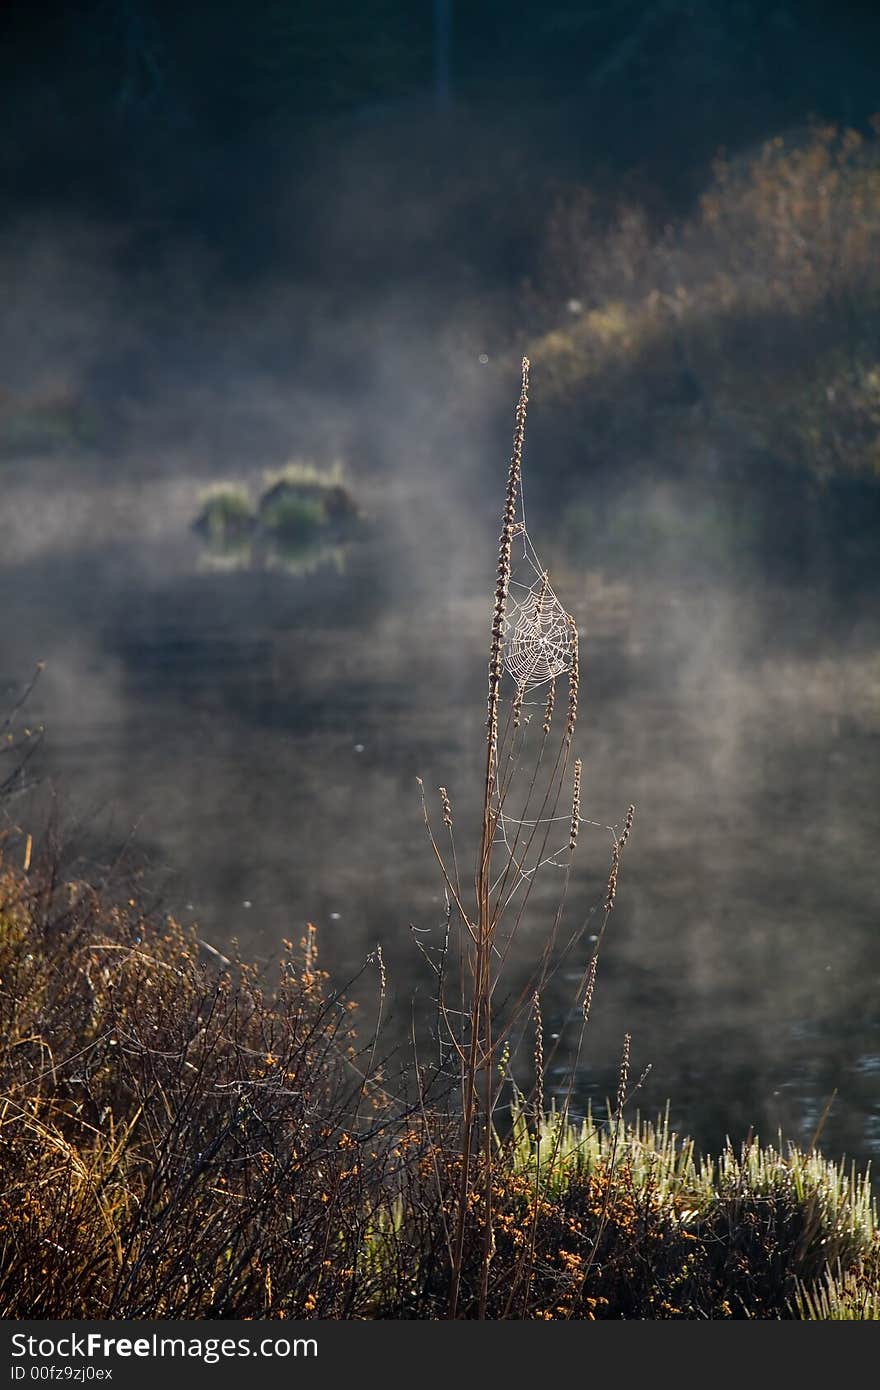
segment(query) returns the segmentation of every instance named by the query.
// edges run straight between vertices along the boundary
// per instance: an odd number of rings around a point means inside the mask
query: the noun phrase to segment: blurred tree
[[[608,166],[612,180],[632,170],[686,198],[700,185],[707,162],[721,145],[733,150],[812,116],[853,123],[864,122],[877,104],[875,73],[880,46],[880,5],[832,5],[830,0],[472,0],[119,0],[7,0],[0,4],[0,161],[35,186],[65,177],[69,187],[82,186],[86,168],[93,184],[135,180],[142,165],[145,183],[176,164],[171,142],[182,129],[181,164],[202,147],[276,128],[286,143],[310,140],[309,125],[352,112],[392,110],[413,100],[440,108],[455,103],[526,124],[555,112],[553,160],[563,151],[571,171]],[[139,155],[150,145],[158,155],[148,170]]]
[[[149,111],[162,102],[165,90],[164,55],[162,41],[155,20],[144,0],[109,0],[107,7],[110,12],[108,19],[119,27],[119,46],[122,56],[120,84],[115,96],[116,105],[124,112],[135,111]]]
[[[436,106],[440,111],[449,105],[451,95],[452,9],[452,0],[434,0],[433,9],[434,20],[433,27],[434,83]]]
[[[432,0],[415,4],[392,0],[280,0],[234,0],[230,3],[171,7],[168,22],[200,111],[220,127],[294,114],[328,113],[391,100],[430,89],[432,52]]]

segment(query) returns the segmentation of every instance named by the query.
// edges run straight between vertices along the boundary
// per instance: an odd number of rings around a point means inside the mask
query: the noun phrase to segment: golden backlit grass
[[[659,235],[637,207],[624,208],[610,222],[600,219],[588,190],[570,197],[555,210],[545,250],[542,313],[547,328],[529,342],[529,353],[555,391],[569,400],[582,399],[590,412],[606,408],[619,418],[618,444],[629,426],[637,439],[647,412],[654,420],[699,403],[717,428],[736,431],[747,447],[820,477],[838,474],[876,476],[880,469],[880,152],[877,139],[823,125],[800,136],[770,140],[753,157],[715,163],[713,180],[690,217]]]

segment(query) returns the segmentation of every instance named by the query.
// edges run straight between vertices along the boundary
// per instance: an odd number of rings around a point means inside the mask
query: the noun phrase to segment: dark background
[[[1,163],[4,218],[28,207],[75,207],[125,218],[141,218],[204,238],[241,274],[266,273],[281,260],[313,273],[345,275],[322,254],[321,176],[341,144],[370,137],[387,140],[398,171],[397,198],[404,202],[428,175],[431,185],[486,162],[508,166],[516,149],[527,184],[507,198],[505,243],[466,249],[482,275],[504,280],[527,272],[541,215],[535,195],[543,181],[584,179],[632,188],[661,216],[682,208],[705,181],[707,165],[721,147],[731,153],[814,117],[860,127],[877,110],[880,19],[875,5],[667,0],[663,3],[523,3],[519,0],[310,3],[176,3],[172,0],[77,0],[61,5],[13,2],[2,5]],[[494,191],[492,178],[472,188],[461,223]],[[389,247],[371,246],[369,273],[390,269]],[[284,219],[272,196],[284,188]],[[343,248],[358,259],[357,237]]]

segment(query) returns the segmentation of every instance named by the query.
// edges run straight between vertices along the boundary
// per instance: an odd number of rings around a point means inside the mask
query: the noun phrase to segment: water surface
[[[221,948],[233,937],[261,958],[313,920],[334,979],[346,980],[381,941],[390,975],[389,1038],[408,1038],[412,1000],[429,1001],[433,981],[411,933],[431,949],[443,938],[443,890],[422,826],[416,779],[450,788],[462,863],[471,863],[485,720],[485,667],[497,522],[492,509],[456,507],[444,480],[376,483],[366,492],[371,537],[308,572],[217,565],[189,529],[205,478],[166,468],[114,480],[55,459],[7,463],[3,680],[18,689],[37,658],[48,662],[28,715],[47,724],[41,771],[57,787],[83,860],[101,864],[128,836],[169,908]],[[637,807],[576,1090],[579,1105],[613,1093],[622,1035],[633,1033],[633,1074],[653,1066],[636,1104],[649,1113],[671,1100],[673,1122],[709,1148],[752,1131],[809,1142],[832,1092],[837,1093],[821,1138],[826,1151],[868,1160],[880,1150],[880,960],[874,867],[880,820],[880,648],[876,620],[813,584],[770,584],[749,573],[716,579],[605,561],[600,569],[550,527],[537,535],[559,594],[582,628],[584,674],[577,750],[584,760],[583,832],[567,896],[569,921],[585,923],[584,941],[544,994],[545,1028],[561,1038],[550,1080],[564,1090],[577,1017],[576,991],[608,868],[612,831],[632,801]],[[517,941],[511,978],[523,977],[548,933],[559,876],[535,898]],[[376,991],[375,969],[358,986],[368,1014]]]

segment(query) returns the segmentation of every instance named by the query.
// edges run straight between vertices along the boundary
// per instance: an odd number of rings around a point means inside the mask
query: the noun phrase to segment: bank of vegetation
[[[247,962],[222,960],[171,919],[150,919],[134,901],[105,897],[84,883],[59,881],[47,860],[24,872],[6,860],[0,879],[0,1308],[5,1318],[443,1318],[449,1309],[450,1253],[461,1175],[460,1128],[443,1094],[392,1095],[371,1066],[371,1047],[357,1037],[354,1012],[320,969],[314,933],[286,946],[271,986]],[[668,1129],[619,1115],[575,1123],[506,1086],[496,1124],[492,1179],[494,1247],[488,1266],[487,1316],[541,1318],[876,1318],[880,1313],[880,1246],[868,1179],[813,1153],[767,1148],[755,1140],[707,1159]],[[483,1233],[481,1177],[475,1172],[465,1219],[459,1316],[477,1315]]]
[[[880,511],[880,161],[877,135],[828,124],[780,134],[749,154],[719,160],[690,212],[662,225],[635,196],[615,204],[586,186],[560,195],[524,302],[521,344],[541,372],[545,426],[554,436],[547,467],[569,502],[564,515],[571,545],[600,563],[683,556],[706,571],[767,564],[788,576],[851,588],[876,583],[875,537]]]
[[[8,1318],[526,1318],[530,1319],[875,1318],[880,1314],[880,1245],[870,1179],[810,1151],[769,1147],[752,1137],[714,1158],[700,1156],[663,1121],[647,1125],[634,1114],[629,1035],[623,1039],[616,1097],[602,1116],[573,1114],[573,1083],[588,1031],[603,948],[636,822],[633,805],[613,830],[607,881],[594,911],[570,928],[565,899],[582,829],[581,762],[575,755],[579,691],[578,629],[554,592],[526,531],[521,478],[530,366],[525,359],[503,509],[492,617],[481,824],[473,854],[457,841],[457,810],[446,787],[423,799],[424,824],[448,904],[444,945],[423,951],[436,1009],[430,1054],[415,1043],[409,1067],[385,1066],[381,1027],[387,977],[380,945],[369,964],[380,982],[378,1023],[360,1034],[353,1000],[321,970],[315,928],[285,947],[271,974],[221,951],[169,917],[150,916],[133,896],[64,877],[55,856],[7,823],[0,879],[0,1316]],[[542,994],[562,961],[583,966],[574,1001],[582,1022],[568,1092],[548,1105],[544,1086],[552,1048],[543,1031]],[[527,914],[541,912],[540,951],[526,986],[510,977],[508,957]],[[531,892],[552,863],[560,886],[555,909]]]

